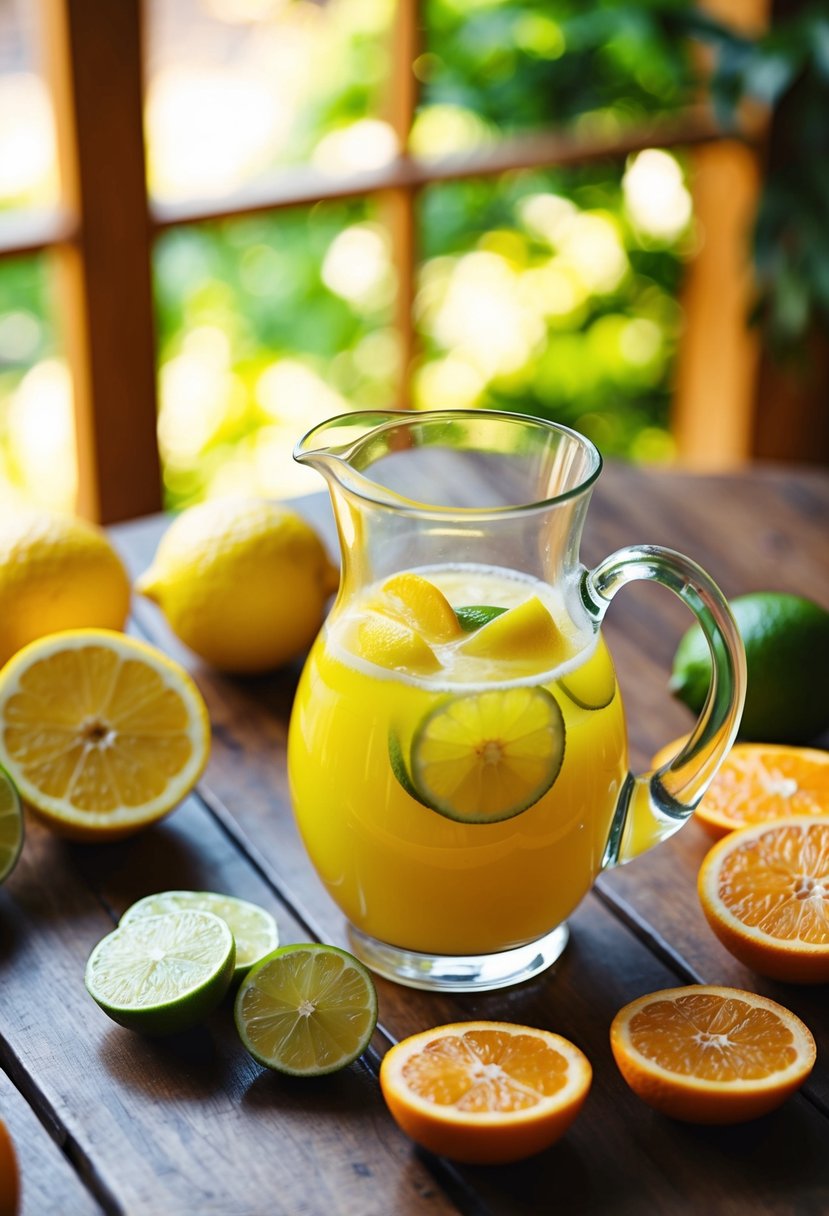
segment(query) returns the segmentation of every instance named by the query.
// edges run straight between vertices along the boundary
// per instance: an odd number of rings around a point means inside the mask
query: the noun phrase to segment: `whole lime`
[[[787,743],[808,743],[829,726],[829,612],[809,599],[785,593],[765,592],[737,597],[729,603],[745,646],[747,666],[747,695],[738,737],[748,740]],[[692,710],[699,712],[707,692],[712,673],[708,646],[699,627],[695,625],[683,636],[675,655],[669,689]]]

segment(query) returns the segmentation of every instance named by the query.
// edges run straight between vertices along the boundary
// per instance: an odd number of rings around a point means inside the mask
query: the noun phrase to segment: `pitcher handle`
[[[604,868],[630,860],[678,830],[698,805],[737,734],[745,697],[746,668],[743,644],[727,602],[718,587],[699,565],[676,551],[658,546],[640,545],[619,550],[582,575],[581,592],[584,607],[593,620],[601,622],[615,593],[630,581],[649,579],[668,587],[693,611],[707,640],[712,660],[712,677],[706,699],[692,733],[678,754],[659,768],[635,777],[629,773],[618,801],[603,861]]]

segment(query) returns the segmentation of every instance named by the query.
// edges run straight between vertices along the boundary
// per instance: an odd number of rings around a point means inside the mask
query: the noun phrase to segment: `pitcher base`
[[[526,981],[548,968],[561,956],[569,937],[568,926],[564,923],[548,934],[530,943],[505,951],[486,955],[444,956],[410,951],[378,941],[349,924],[347,930],[353,953],[371,970],[404,986],[430,991],[464,993],[494,990]]]

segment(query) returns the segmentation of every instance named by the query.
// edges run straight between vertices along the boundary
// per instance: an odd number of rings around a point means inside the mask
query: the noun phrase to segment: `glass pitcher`
[[[575,431],[537,418],[495,411],[354,413],[329,420],[304,435],[294,458],[319,470],[327,480],[343,554],[339,595],[308,657],[296,696],[289,732],[289,777],[296,821],[314,867],[345,916],[353,952],[376,972],[413,987],[457,991],[486,990],[522,981],[551,965],[567,943],[566,921],[602,870],[629,859],[678,830],[703,795],[736,733],[744,699],[745,665],[742,643],[726,603],[710,577],[687,557],[657,546],[634,546],[614,553],[589,572],[579,561],[579,545],[588,503],[603,462],[595,446]],[[625,718],[620,692],[599,625],[615,592],[634,579],[651,579],[671,588],[694,612],[712,648],[713,675],[706,704],[686,745],[663,768],[635,777],[628,772]]]

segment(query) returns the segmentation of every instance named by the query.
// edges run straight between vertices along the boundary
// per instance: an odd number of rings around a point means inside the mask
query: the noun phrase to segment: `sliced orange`
[[[823,983],[829,981],[829,815],[800,817],[747,827],[725,837],[708,852],[698,874],[698,893],[706,919],[727,949],[747,966],[765,976],[794,983]]]
[[[735,744],[729,753],[695,812],[695,817],[710,834],[718,838],[731,831],[749,825],[797,815],[829,813],[829,752],[801,747],[766,744]],[[653,758],[653,767],[660,767],[677,753],[685,740],[680,739],[660,750]]]
[[[395,1045],[383,1059],[380,1072],[381,1089],[395,1121],[414,1141],[433,1152],[469,1164],[498,1164],[516,1161],[543,1150],[562,1136],[582,1107],[592,1080],[591,1066],[581,1051],[566,1039],[547,1031],[506,1023],[481,1021],[444,1025],[412,1036]]]
[[[20,1186],[18,1166],[14,1145],[5,1123],[0,1118],[0,1216],[15,1216],[19,1210],[20,1194]]]
[[[672,1118],[694,1123],[729,1124],[756,1118],[778,1107],[806,1080],[814,1065],[817,1050],[812,1035],[798,1017],[776,1002],[752,993],[729,987],[691,985],[647,994],[623,1007],[612,1021],[610,1036],[613,1055],[625,1081],[644,1102]]]
[[[197,688],[185,671],[155,648],[116,632],[90,629],[47,635],[19,651],[0,672],[0,764],[9,772],[22,798],[61,835],[84,840],[114,839],[129,834],[168,813],[190,790],[208,761],[210,729],[206,707]]]

